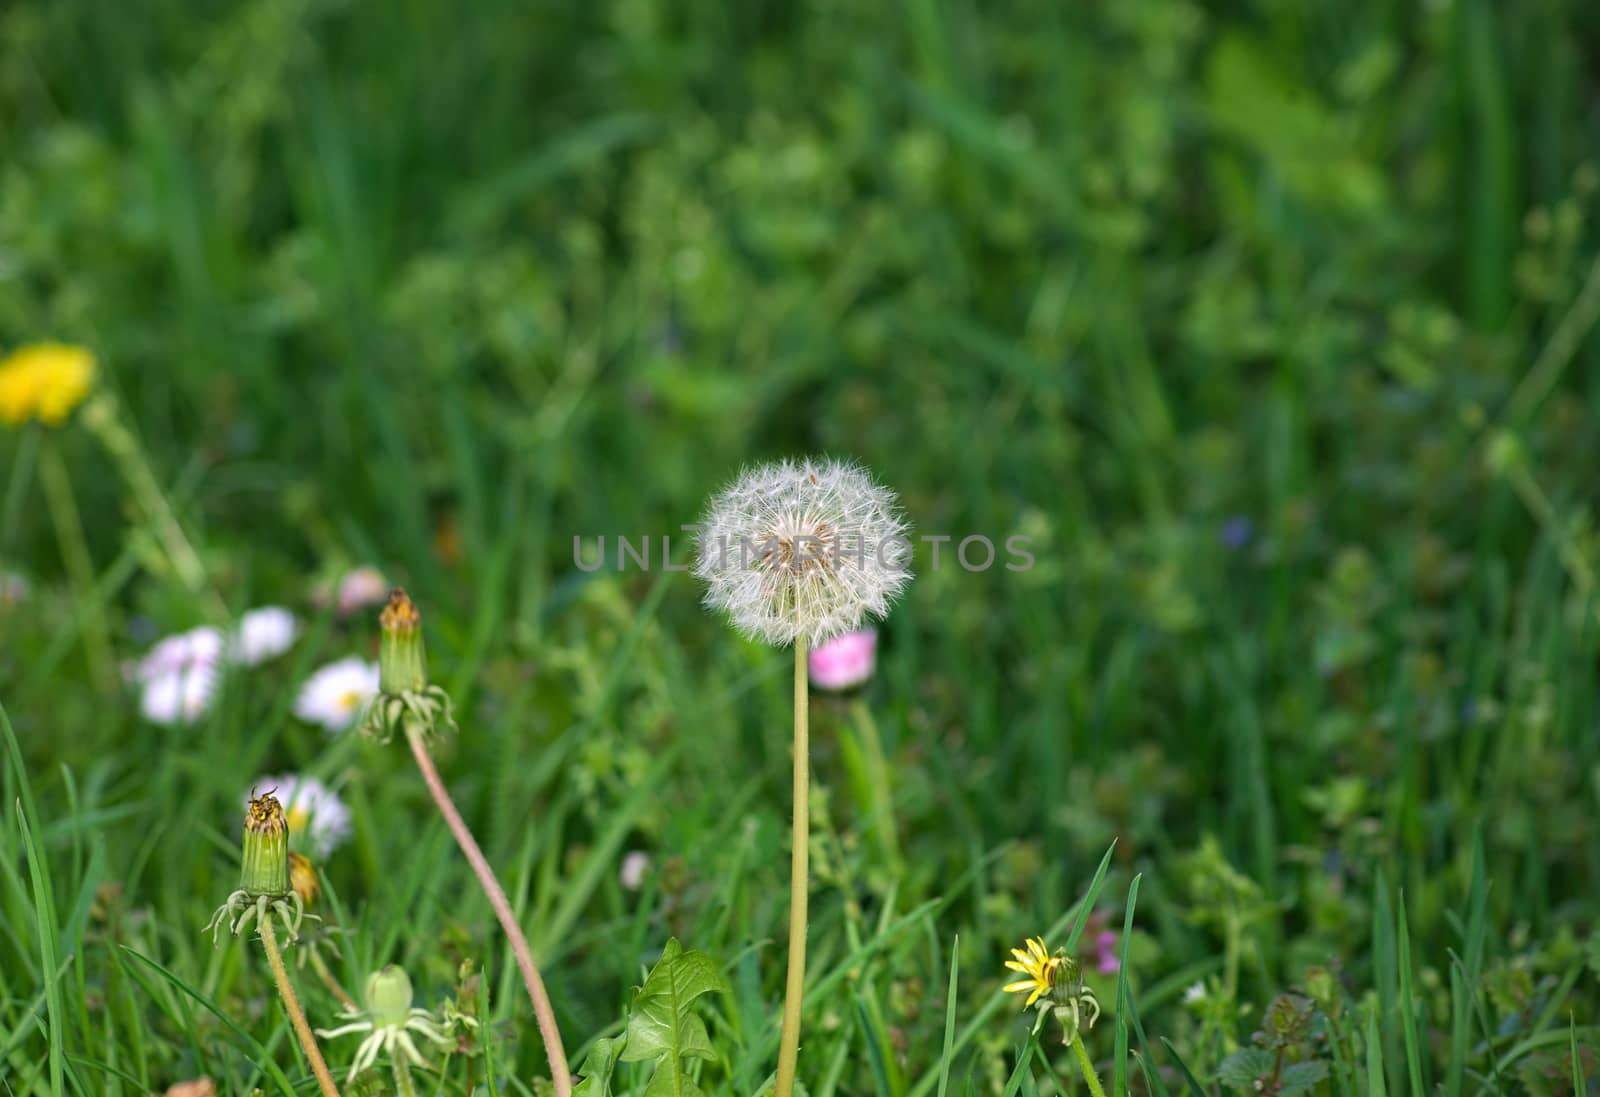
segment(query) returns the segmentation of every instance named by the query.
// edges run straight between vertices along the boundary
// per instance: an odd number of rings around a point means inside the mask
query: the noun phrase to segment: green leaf
[[[1258,1079],[1273,1072],[1273,1055],[1262,1048],[1247,1048],[1229,1056],[1222,1061],[1218,1069],[1217,1080],[1228,1087],[1258,1093],[1255,1083]]]
[[[1279,1097],[1285,1097],[1308,1090],[1328,1077],[1329,1071],[1328,1063],[1323,1060],[1311,1060],[1287,1066],[1279,1076],[1279,1085],[1276,1091]]]
[[[717,1058],[704,1023],[692,1010],[695,999],[709,992],[732,993],[713,959],[699,951],[684,952],[676,939],[671,939],[638,992],[629,1019],[625,1044],[616,1058],[624,1062],[658,1060],[658,1067],[646,1089],[647,1097],[666,1093],[678,1097],[691,1097],[701,1092],[683,1070],[682,1059],[687,1056],[711,1059]]]
[[[573,1097],[611,1097],[611,1077],[625,1042],[624,1038],[598,1038],[594,1043],[585,1059],[582,1067],[583,1079],[573,1088]]]
[[[680,1071],[669,1068],[664,1062],[654,1073],[644,1092],[644,1097],[704,1097],[704,1093],[690,1077]]]

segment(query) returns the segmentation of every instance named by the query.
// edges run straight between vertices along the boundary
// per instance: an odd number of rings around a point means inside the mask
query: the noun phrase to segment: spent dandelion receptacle
[[[413,1037],[420,1036],[440,1048],[452,1047],[456,1043],[449,1030],[457,1024],[476,1028],[477,1020],[459,1013],[454,1014],[448,1022],[429,1011],[413,1006],[414,986],[403,968],[391,964],[369,975],[364,991],[364,1008],[343,1010],[341,1017],[346,1023],[330,1030],[316,1030],[325,1039],[360,1033],[364,1037],[357,1049],[349,1074],[352,1078],[375,1063],[380,1053],[389,1056],[398,1089],[403,1096],[415,1094],[409,1074],[409,1066],[427,1067],[427,1063]]]
[[[746,470],[712,499],[698,529],[694,574],[705,583],[705,605],[726,615],[733,627],[750,639],[794,649],[794,713],[790,912],[787,967],[775,1097],[790,1097],[795,1083],[804,982],[808,891],[808,807],[809,785],[808,650],[860,628],[866,620],[881,618],[910,579],[911,548],[894,493],[876,482],[862,466],[830,459],[810,458],[769,463]]]
[[[214,942],[225,925],[235,937],[254,924],[293,1029],[324,1097],[338,1097],[338,1092],[317,1045],[293,987],[278,944],[276,925],[281,922],[290,944],[296,942],[305,912],[305,898],[292,877],[288,846],[289,824],[280,802],[271,789],[259,796],[252,794],[246,806],[241,859],[240,886],[214,914],[206,929],[213,933]]]
[[[347,840],[351,832],[351,815],[348,807],[334,790],[316,778],[294,774],[261,777],[256,783],[257,788],[275,788],[277,798],[283,806],[291,844],[300,844],[316,858],[325,858]]]

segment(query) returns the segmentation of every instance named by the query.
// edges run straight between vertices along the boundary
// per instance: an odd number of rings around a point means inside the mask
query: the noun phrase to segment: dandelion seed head
[[[858,465],[827,458],[770,463],[746,470],[712,500],[698,532],[695,574],[706,583],[706,606],[724,612],[736,629],[751,639],[782,646],[804,639],[811,647],[858,628],[866,617],[882,618],[910,578],[911,549],[894,494]]]

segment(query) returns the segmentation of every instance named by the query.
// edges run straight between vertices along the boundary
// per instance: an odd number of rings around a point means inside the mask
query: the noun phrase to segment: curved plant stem
[[[1099,1081],[1080,1034],[1073,1036],[1072,1045],[1079,1069],[1093,1097],[1105,1097],[1104,1091]]]
[[[804,985],[808,894],[808,802],[809,788],[807,645],[803,638],[794,643],[794,732],[791,885],[787,975],[775,1093],[775,1097],[790,1097],[795,1080]]]
[[[332,974],[320,954],[317,950],[311,950],[310,957],[311,963],[320,980],[346,1010],[353,1012],[359,1011],[359,1006],[351,996],[347,993]]]
[[[338,1091],[319,1049],[291,983],[277,944],[274,925],[269,917],[264,916],[259,919],[260,936],[281,997],[295,1033],[310,1064],[324,1097],[339,1097]]]
[[[565,1052],[552,1007],[525,937],[516,921],[507,898],[470,831],[462,819],[439,776],[421,732],[413,726],[408,726],[407,737],[418,766],[432,796],[485,892],[509,941],[531,1000],[551,1070],[557,1097],[570,1097],[571,1083]]]
[[[416,1092],[409,1073],[409,1069],[402,1056],[396,1055],[392,1061],[392,1070],[396,1085],[396,1089],[399,1097],[416,1097]]]

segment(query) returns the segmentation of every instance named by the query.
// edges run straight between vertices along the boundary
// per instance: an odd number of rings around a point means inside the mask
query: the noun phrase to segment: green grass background
[[[1060,1047],[1013,1073],[1027,1027],[996,994],[1007,948],[1066,921],[1115,837],[1097,908],[1115,932],[1140,873],[1125,987],[1140,1007],[1129,1085],[1207,1091],[1276,992],[1318,990],[1318,1035],[1293,1053],[1334,1063],[1318,1094],[1567,1093],[1596,1075],[1600,771],[1596,501],[1600,10],[1577,0],[1209,4],[820,0],[816,3],[53,0],[0,9],[0,346],[53,337],[90,344],[208,569],[204,595],[178,584],[114,464],[79,426],[58,430],[96,571],[95,595],[72,592],[36,477],[39,430],[0,433],[7,502],[0,558],[35,582],[35,598],[0,614],[0,696],[15,732],[0,781],[0,1086],[7,1094],[139,1094],[206,1073],[228,1094],[310,1084],[258,953],[245,942],[214,950],[199,930],[234,884],[239,795],[259,774],[295,768],[340,783],[357,833],[324,867],[351,929],[340,972],[352,987],[381,962],[406,963],[427,1005],[450,990],[461,958],[486,964],[500,1092],[524,1092],[544,1063],[509,957],[404,752],[321,735],[288,715],[297,682],[321,660],[373,649],[376,628],[315,615],[307,579],[371,561],[405,583],[425,610],[434,676],[456,696],[464,728],[441,767],[523,914],[572,1050],[614,1027],[669,934],[721,963],[734,992],[703,1001],[722,1058],[697,1068],[708,1092],[754,1094],[774,1065],[787,873],[787,663],[703,613],[688,575],[574,569],[572,537],[673,532],[745,461],[818,451],[861,459],[898,492],[919,532],[1033,537],[1032,570],[927,568],[885,626],[879,672],[864,698],[888,751],[903,865],[885,857],[851,744],[860,712],[822,698],[815,703],[817,864],[802,1078],[812,1094],[907,1096],[953,1092],[1051,1092],[1070,1069]],[[194,728],[147,726],[132,696],[95,690],[83,638],[103,629],[126,658],[159,634],[266,601],[291,604],[313,623],[291,657],[229,678],[219,705]],[[1089,1040],[1108,1077],[1131,1019],[1113,978],[1096,977],[1108,1015]],[[640,895],[616,882],[624,850],[648,849],[657,869]],[[306,981],[313,1022],[331,1023],[333,1000]]]

